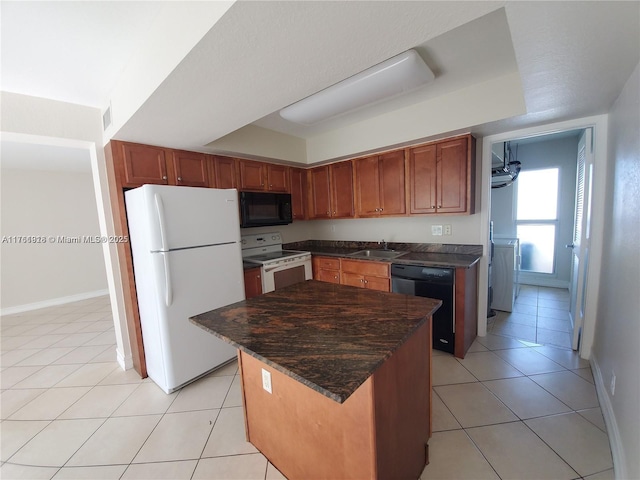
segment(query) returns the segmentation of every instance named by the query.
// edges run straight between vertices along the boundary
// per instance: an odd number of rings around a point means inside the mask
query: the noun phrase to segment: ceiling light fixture
[[[305,125],[312,125],[325,120],[398,95],[414,89],[434,79],[433,73],[415,50],[409,50],[383,62],[280,110],[280,116],[289,121]]]

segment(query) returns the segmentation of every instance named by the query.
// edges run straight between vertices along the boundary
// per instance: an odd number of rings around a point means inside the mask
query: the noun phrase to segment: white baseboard
[[[98,290],[64,297],[60,297],[52,299],[10,307],[0,309],[0,316],[8,315],[30,311],[60,305],[71,303],[96,297],[108,295],[109,291],[105,289],[103,290]]]
[[[118,349],[116,349],[116,359],[121,368],[126,371],[133,368],[133,363],[132,356],[127,356],[123,355],[121,351]]]
[[[608,434],[614,468],[615,479],[628,479],[625,456],[619,430],[609,395],[605,385],[599,365],[595,354],[591,353],[590,361],[596,388],[597,394],[605,422]]]

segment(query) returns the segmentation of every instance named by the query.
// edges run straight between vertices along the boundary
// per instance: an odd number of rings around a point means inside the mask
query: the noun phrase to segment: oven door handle
[[[263,266],[263,269],[265,273],[269,273],[270,272],[275,271],[283,267],[283,265],[275,265],[273,266]],[[290,266],[294,266],[296,265],[292,265]],[[288,264],[287,267],[289,266]]]

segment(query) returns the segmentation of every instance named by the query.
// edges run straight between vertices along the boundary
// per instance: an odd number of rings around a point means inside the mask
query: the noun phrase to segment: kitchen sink
[[[405,254],[406,252],[397,251],[391,250],[361,250],[349,255],[351,257],[370,258],[389,259],[393,259]]]

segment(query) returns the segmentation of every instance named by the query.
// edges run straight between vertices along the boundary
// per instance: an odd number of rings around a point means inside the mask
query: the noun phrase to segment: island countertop
[[[341,404],[420,327],[441,306],[441,301],[417,296],[408,296],[310,280],[192,317],[192,322],[254,357]]]

